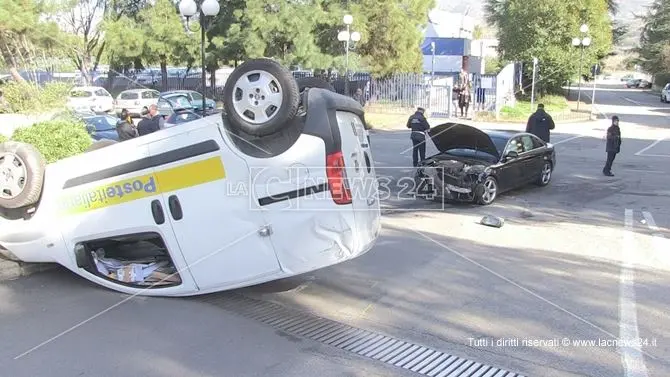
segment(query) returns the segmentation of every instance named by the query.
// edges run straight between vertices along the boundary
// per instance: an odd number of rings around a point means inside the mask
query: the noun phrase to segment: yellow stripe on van
[[[213,157],[205,160],[184,164],[150,174],[143,175],[89,188],[65,195],[61,198],[60,205],[61,212],[69,214],[75,214],[125,203],[132,201],[182,189],[226,178],[224,167],[220,157]]]

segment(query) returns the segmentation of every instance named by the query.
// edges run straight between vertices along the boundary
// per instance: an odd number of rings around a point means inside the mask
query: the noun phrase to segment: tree
[[[156,62],[160,64],[162,79],[162,86],[165,90],[168,84],[167,67],[168,62],[173,63],[180,62],[180,58],[183,58],[182,50],[185,45],[192,43],[189,39],[175,4],[169,0],[156,0],[155,4],[151,7],[141,10],[138,17],[140,21],[140,27],[144,36],[143,56],[147,62],[151,63]]]
[[[55,17],[59,21],[66,33],[61,40],[75,66],[81,73],[86,83],[90,84],[92,81],[91,73],[96,69],[104,49],[104,44],[102,44],[102,31],[98,24],[102,19],[108,4],[107,0],[65,0],[56,4],[59,8]]]
[[[380,76],[386,76],[398,72],[422,72],[423,58],[420,46],[423,38],[422,29],[427,24],[429,11],[434,5],[434,1],[430,0],[361,0],[360,9],[366,11],[359,13],[365,17],[361,43],[357,49],[365,58],[373,74]]]
[[[0,54],[4,64],[9,70],[14,80],[21,82],[25,81],[18,71],[20,66],[28,67],[35,65],[36,58],[39,52],[49,48],[56,39],[51,39],[57,30],[52,22],[40,22],[40,15],[45,9],[45,4],[39,1],[27,0],[0,0]]]
[[[641,17],[644,24],[640,37],[639,62],[644,70],[651,73],[670,72],[670,41],[667,36],[670,31],[670,0],[655,0],[650,7],[647,14]]]
[[[488,23],[498,28],[499,49],[504,60],[530,62],[536,56],[543,71],[544,87],[550,92],[559,92],[563,83],[579,70],[579,53],[583,52],[583,61],[582,72],[588,72],[588,67],[611,52],[612,44],[612,21],[608,12],[608,1],[602,0],[487,0],[485,8]],[[579,30],[581,23],[586,23],[589,27],[589,35],[592,40],[591,45],[581,51],[573,47],[571,42],[573,38],[582,36]]]

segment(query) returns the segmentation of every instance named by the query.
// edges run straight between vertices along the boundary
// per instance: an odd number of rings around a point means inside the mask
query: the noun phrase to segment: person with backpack
[[[611,171],[613,162],[616,156],[620,152],[621,142],[621,133],[619,125],[619,117],[615,115],[612,118],[612,122],[611,126],[607,129],[606,150],[607,154],[607,158],[606,163],[603,169],[603,175],[613,177],[614,175]]]
[[[552,130],[556,127],[552,117],[545,111],[543,104],[538,104],[536,112],[532,114],[529,118],[527,123],[526,132],[533,134],[547,143],[551,142],[550,141],[550,130]]]

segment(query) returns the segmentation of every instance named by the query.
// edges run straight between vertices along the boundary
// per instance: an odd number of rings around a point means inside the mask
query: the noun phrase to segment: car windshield
[[[193,106],[189,100],[185,95],[172,95],[174,96],[164,97],[164,99],[175,109],[191,109],[194,107]]]
[[[470,158],[479,160],[486,161],[493,163],[498,161],[498,157],[483,151],[466,148],[456,148],[454,149],[450,149],[446,152],[450,155],[458,157]]]
[[[117,119],[113,117],[109,116],[97,116],[95,117],[89,117],[84,119],[87,125],[93,125],[98,132],[112,130],[116,128]]]
[[[505,148],[509,139],[504,137],[496,136],[491,136],[491,140],[492,140],[500,156],[501,155],[502,155]]]
[[[70,97],[77,98],[81,98],[90,97],[92,96],[92,92],[83,90],[74,90],[70,92]]]

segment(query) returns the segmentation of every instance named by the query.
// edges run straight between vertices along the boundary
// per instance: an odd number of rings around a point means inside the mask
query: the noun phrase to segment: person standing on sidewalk
[[[545,111],[543,104],[538,104],[536,112],[532,114],[529,118],[527,123],[526,132],[533,134],[543,140],[544,142],[549,143],[550,141],[550,130],[552,130],[556,127],[552,117]]]
[[[425,160],[426,148],[426,132],[431,128],[424,114],[426,109],[418,107],[415,113],[409,117],[406,127],[411,129],[411,138],[413,146],[413,166],[417,167],[420,161]]]
[[[611,126],[607,129],[606,150],[607,154],[607,158],[606,163],[603,169],[603,174],[610,177],[615,175],[611,171],[612,165],[614,160],[616,156],[620,151],[621,141],[621,133],[619,125],[619,117],[615,115],[612,118],[612,122]]]

